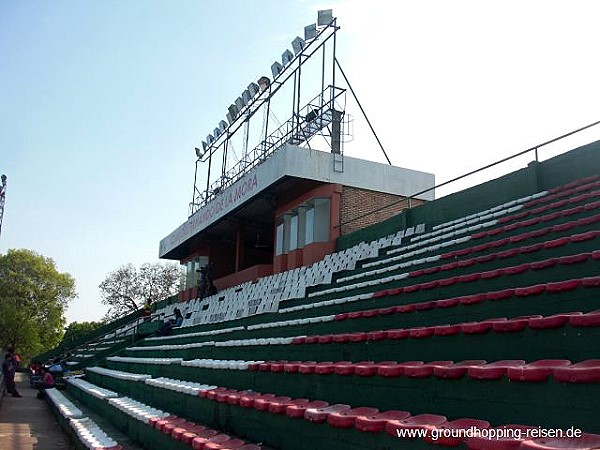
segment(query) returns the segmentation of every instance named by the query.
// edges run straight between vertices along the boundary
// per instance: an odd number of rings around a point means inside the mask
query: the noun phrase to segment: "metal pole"
[[[377,141],[389,165],[393,165],[392,164],[379,139],[373,127],[364,110],[355,93],[337,59],[335,57],[334,60],[338,67],[356,101],[371,130]]]

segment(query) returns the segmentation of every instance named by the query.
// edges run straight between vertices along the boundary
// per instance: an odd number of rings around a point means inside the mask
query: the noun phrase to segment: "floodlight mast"
[[[272,67],[273,75],[273,82],[266,77],[262,77],[258,82],[261,88],[253,93],[250,87],[230,106],[227,118],[229,123],[221,129],[215,129],[215,135],[208,135],[206,141],[202,143],[202,150],[196,149],[197,160],[194,181],[194,191],[192,201],[190,205],[190,216],[211,199],[219,192],[237,179],[246,169],[248,161],[244,161],[247,155],[247,135],[244,140],[244,152],[241,172],[232,174],[226,169],[228,148],[231,139],[242,126],[248,126],[250,120],[259,109],[266,105],[266,116],[263,121],[264,131],[264,140],[260,144],[264,149],[265,158],[269,148],[268,121],[272,98],[289,79],[294,75],[294,100],[292,106],[293,135],[300,134],[300,88],[301,66],[313,56],[319,49],[323,48],[323,58],[327,57],[325,44],[333,37],[335,43],[335,35],[339,29],[337,25],[337,18],[333,17],[331,10],[319,12],[318,27],[314,24],[305,27],[305,39],[296,38],[292,43],[295,55],[288,50],[284,54],[282,60],[285,64],[274,63]],[[210,179],[213,154],[223,148],[223,156],[221,176],[211,187]],[[206,189],[203,193],[198,189],[197,182],[198,163],[208,162],[208,172]],[[332,103],[339,94],[335,94],[335,85],[332,85],[328,103]],[[323,70],[321,97],[325,91],[325,74]],[[322,97],[320,101],[322,107],[325,101]],[[250,165],[255,166],[255,161],[251,161]],[[333,71],[337,69],[334,62]],[[323,61],[323,69],[325,68],[325,61]],[[335,58],[335,45],[333,55]]]

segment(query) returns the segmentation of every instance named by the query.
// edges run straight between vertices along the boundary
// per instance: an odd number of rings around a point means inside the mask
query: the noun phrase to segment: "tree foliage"
[[[64,311],[70,300],[76,298],[75,281],[69,273],[59,273],[53,260],[28,249],[9,249],[5,255],[0,255],[0,347],[15,349],[25,358],[53,348],[60,342],[65,322]]]
[[[63,343],[67,342],[71,342],[78,339],[82,336],[104,325],[103,321],[91,321],[87,322],[73,322],[68,325],[65,331],[62,341]]]
[[[111,321],[130,313],[138,310],[147,302],[151,304],[178,293],[182,273],[179,265],[175,263],[146,263],[137,268],[132,264],[125,264],[109,274],[99,286],[102,297],[102,303],[109,308],[103,320]]]

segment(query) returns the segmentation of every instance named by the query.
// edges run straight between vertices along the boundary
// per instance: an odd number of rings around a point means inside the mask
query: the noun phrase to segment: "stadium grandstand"
[[[259,106],[265,107],[287,77],[311,55],[338,30],[331,11],[324,11],[286,57],[272,66],[272,79],[261,78],[255,87],[249,86],[197,152],[196,175],[189,219],[160,242],[159,257],[179,261],[187,270],[180,294],[155,304],[152,320],[131,314],[36,358],[45,362],[69,353],[65,364],[77,375],[65,378],[62,389],[48,389],[47,401],[62,426],[81,448],[104,449],[364,450],[465,448],[482,450],[521,449],[600,449],[600,312],[597,300],[600,286],[600,140],[550,158],[540,159],[546,144],[506,157],[525,156],[529,162],[522,168],[437,199],[434,175],[343,155],[345,109],[338,104],[340,88],[331,85],[303,107],[298,99],[293,118],[272,132],[261,122],[264,139],[233,166],[226,163],[231,136],[244,128]],[[177,307],[184,321],[165,336],[155,332]],[[208,275],[217,292],[204,290]],[[205,166],[209,174],[201,184],[198,174]],[[325,151],[317,149],[316,138],[328,143]]]

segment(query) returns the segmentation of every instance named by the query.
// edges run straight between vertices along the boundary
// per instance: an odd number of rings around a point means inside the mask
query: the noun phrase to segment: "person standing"
[[[19,393],[16,388],[15,379],[15,374],[17,367],[17,363],[11,353],[6,353],[4,360],[2,364],[2,372],[4,377],[6,390],[14,397],[22,397]]]

